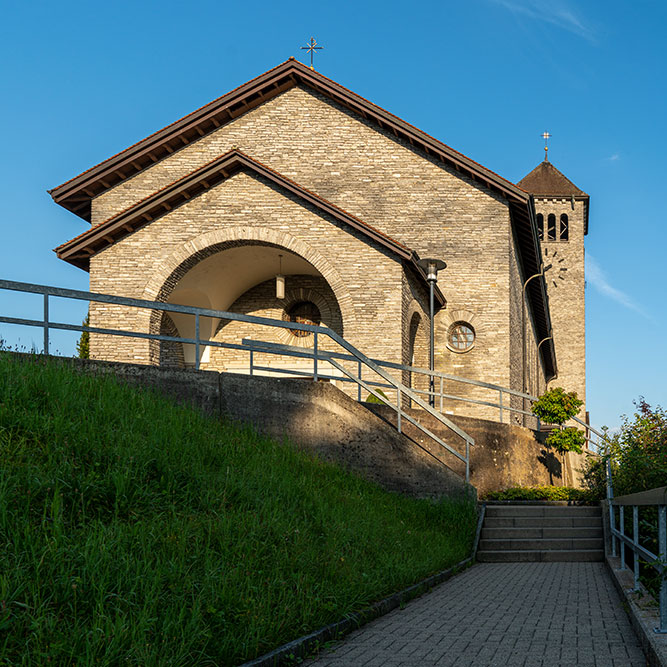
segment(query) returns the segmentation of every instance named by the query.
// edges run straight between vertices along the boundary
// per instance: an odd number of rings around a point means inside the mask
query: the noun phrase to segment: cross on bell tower
[[[545,154],[544,161],[548,163],[548,140],[553,136],[547,131],[546,131],[541,135],[545,142],[545,148],[544,146]]]

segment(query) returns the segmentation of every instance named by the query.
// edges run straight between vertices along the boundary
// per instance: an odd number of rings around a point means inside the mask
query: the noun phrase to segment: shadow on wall
[[[555,452],[546,449],[542,449],[537,459],[546,469],[549,475],[549,484],[553,486],[555,478],[562,480],[563,475],[562,464]]]
[[[235,420],[252,423],[261,431],[278,438],[286,437],[302,449],[313,453],[322,459],[337,463],[390,491],[418,497],[458,496],[475,491],[447,466],[434,459],[429,453],[400,434],[392,427],[332,385],[304,380],[259,377],[222,373],[220,377],[222,412]]]

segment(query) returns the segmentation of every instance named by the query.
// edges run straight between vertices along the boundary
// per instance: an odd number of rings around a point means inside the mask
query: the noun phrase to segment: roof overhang
[[[523,281],[541,272],[543,267],[542,255],[537,230],[534,200],[531,196],[526,207],[510,202],[510,215],[514,232],[517,239]],[[526,287],[526,297],[529,304],[539,345],[542,341],[546,341],[540,348],[540,353],[547,378],[552,379],[557,376],[557,367],[555,349],[552,331],[546,281],[543,275],[538,278],[530,281]]]
[[[88,221],[91,219],[91,202],[93,198],[177,151],[272,98],[297,85],[303,85],[321,93],[390,133],[416,147],[490,189],[510,198],[524,199],[526,193],[519,187],[413,126],[294,59],[290,59],[271,70],[215,100],[130,147],[49,191],[54,201]]]
[[[375,242],[392,254],[394,258],[409,265],[426,285],[427,281],[425,272],[418,264],[419,256],[416,252],[333,204],[304,188],[293,181],[237,150],[232,150],[138,202],[127,209],[93,227],[55,249],[57,257],[85,270],[89,270],[90,257],[101,251],[147,224],[221,183],[240,171],[247,170],[266,179],[300,199],[304,203],[314,206],[319,212],[330,216],[339,222],[360,232],[367,240]],[[440,307],[446,303],[441,291],[436,286],[436,298]]]

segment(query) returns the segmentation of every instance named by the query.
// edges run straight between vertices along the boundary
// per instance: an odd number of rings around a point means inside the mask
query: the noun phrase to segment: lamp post
[[[537,347],[537,353],[536,351],[537,356],[536,365],[537,365],[536,372],[536,380],[537,394],[539,397],[539,352],[542,344],[548,341],[553,339],[553,330],[551,329],[548,337],[546,337],[540,341]],[[546,386],[545,389],[546,391]]]
[[[435,364],[434,343],[434,291],[437,280],[437,272],[446,268],[446,263],[442,260],[431,258],[420,259],[417,264],[426,274],[427,280],[429,284],[429,302],[430,324],[430,344],[429,367],[431,373],[429,376],[429,405],[435,406],[434,389],[434,378],[433,373]]]

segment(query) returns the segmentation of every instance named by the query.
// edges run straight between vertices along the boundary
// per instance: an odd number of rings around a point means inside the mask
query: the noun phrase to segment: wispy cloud
[[[617,161],[620,159],[620,155],[617,153],[613,153],[608,159],[608,161],[612,162]]]
[[[638,313],[650,320],[651,318],[638,303],[623,291],[612,286],[603,270],[594,258],[588,253],[586,253],[586,266],[585,266],[587,282],[591,284],[601,293],[625,307]]]
[[[490,0],[516,15],[521,15],[534,20],[550,24],[593,42],[595,41],[595,34],[564,0]]]

